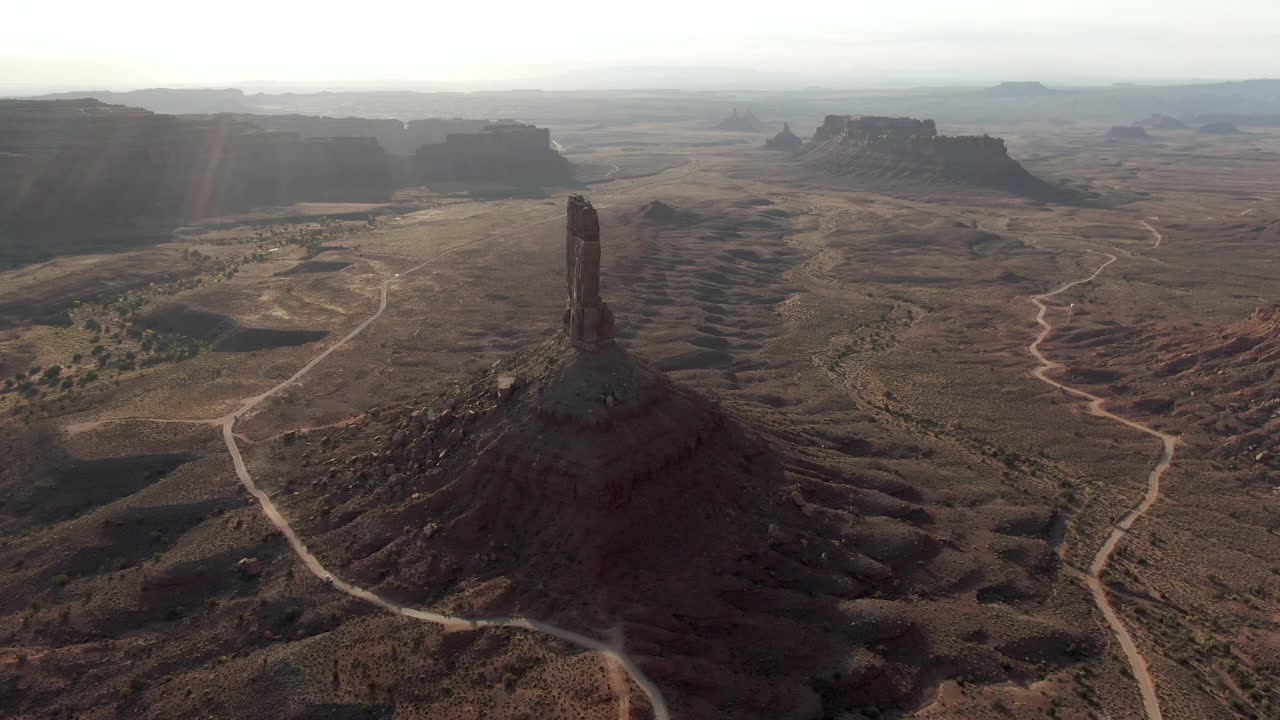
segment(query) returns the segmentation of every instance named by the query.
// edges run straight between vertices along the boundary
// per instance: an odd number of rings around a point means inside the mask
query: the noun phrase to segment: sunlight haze
[[[76,0],[66,3],[23,3],[8,8],[0,59],[0,86],[55,89],[128,89],[147,86],[287,84],[333,86],[497,88],[555,86],[555,77],[582,72],[575,87],[629,86],[627,76],[610,77],[608,68],[716,68],[731,85],[863,85],[984,83],[1009,79],[1075,82],[1249,78],[1280,75],[1280,5],[1270,0],[1228,0],[1212,4],[1184,2],[1111,2],[1033,3],[996,0],[968,3],[927,1],[908,4],[741,2],[737,3],[549,4],[498,1],[483,4],[282,2],[270,3],[230,0],[221,3],[179,4],[147,0],[104,3]]]

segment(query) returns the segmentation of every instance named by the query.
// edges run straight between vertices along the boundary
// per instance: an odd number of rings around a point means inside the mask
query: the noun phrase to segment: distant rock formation
[[[1151,136],[1147,133],[1145,128],[1132,126],[1113,126],[1106,132],[1106,139],[1110,142],[1148,142],[1152,140]]]
[[[749,109],[740,115],[735,107],[731,115],[716,125],[717,129],[733,131],[758,133],[763,131],[763,125]]]
[[[267,131],[293,132],[304,138],[353,137],[372,137],[391,156],[412,157],[420,146],[445,142],[449,133],[476,133],[491,124],[489,120],[454,118],[434,118],[413,120],[406,123],[396,119],[311,116],[294,114],[286,115],[234,114],[234,118]]]
[[[1007,81],[984,89],[985,94],[1007,97],[1019,97],[1053,95],[1061,94],[1061,91],[1050,89],[1038,81]]]
[[[1212,114],[1201,114],[1194,117],[1191,121],[1202,125],[1223,122],[1246,126],[1267,127],[1280,127],[1280,113],[1216,113]]]
[[[44,239],[27,249],[56,255],[62,234],[101,234],[155,223],[172,223],[263,206],[308,201],[385,201],[394,185],[394,171],[384,151],[370,138],[304,139],[293,133],[265,132],[229,116],[172,116],[90,100],[46,101],[0,100],[0,227],[38,227]]]
[[[1189,129],[1187,125],[1176,118],[1168,115],[1157,113],[1153,113],[1150,117],[1145,119],[1134,122],[1132,126],[1161,130],[1184,130]]]
[[[1234,123],[1228,122],[1214,122],[1203,125],[1197,132],[1204,134],[1213,134],[1222,135],[1241,134],[1240,130]]]
[[[679,209],[659,200],[654,200],[641,207],[638,216],[645,223],[657,226],[688,226],[698,221],[699,217],[688,211]]]
[[[803,141],[790,128],[788,123],[784,123],[784,129],[772,138],[766,140],[765,145],[766,149],[792,153],[799,153],[803,146]]]
[[[524,182],[567,182],[573,178],[573,165],[550,146],[550,130],[520,123],[506,122],[486,126],[476,133],[449,133],[443,143],[424,145],[418,149],[415,158],[417,175],[424,181],[440,180],[453,181],[488,181],[516,184]]]
[[[955,181],[985,186],[1034,197],[1057,200],[1073,199],[1069,193],[1049,185],[1032,175],[1008,155],[1003,140],[987,136],[938,136],[934,120],[848,115],[828,115],[801,155],[821,168],[836,174]]]

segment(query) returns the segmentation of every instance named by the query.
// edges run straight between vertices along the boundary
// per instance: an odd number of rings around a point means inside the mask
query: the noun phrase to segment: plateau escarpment
[[[147,227],[158,233],[174,223],[266,205],[280,205],[303,201],[385,201],[394,185],[394,172],[384,151],[370,138],[303,138],[293,133],[265,132],[231,117],[179,117],[87,100],[66,101],[0,101],[0,224],[20,239],[4,251],[12,259],[52,255],[81,244],[87,249],[147,239]]]
[[[828,115],[801,154],[815,165],[834,174],[900,178],[930,179],[973,184],[1045,199],[1066,200],[1072,197],[1065,191],[1054,187],[1035,177],[1009,156],[1003,140],[988,136],[946,136],[938,134],[933,120],[849,115]]]
[[[549,129],[512,122],[502,122],[486,126],[478,132],[448,134],[443,143],[420,146],[416,153],[416,172],[422,181],[484,181],[517,184],[525,182],[567,182],[573,178],[573,165],[551,147]]]
[[[304,138],[365,137],[373,138],[390,155],[401,157],[412,157],[420,146],[445,142],[449,134],[478,132],[491,123],[487,120],[456,118],[434,118],[418,119],[405,122],[395,119],[314,116],[295,114],[283,115],[237,114],[232,118],[251,124],[264,130],[295,133]]]

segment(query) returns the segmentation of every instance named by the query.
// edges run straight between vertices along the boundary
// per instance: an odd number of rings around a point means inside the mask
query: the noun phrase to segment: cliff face
[[[934,120],[846,115],[828,115],[804,150],[804,154],[811,162],[832,173],[844,175],[872,175],[953,181],[982,185],[1020,194],[1062,199],[1063,193],[1033,176],[1008,155],[1003,139],[986,136],[938,136]]]
[[[147,226],[186,221],[210,215],[302,201],[370,201],[386,199],[393,185],[392,167],[384,151],[370,138],[304,139],[293,133],[265,133],[230,116],[178,117],[86,100],[66,101],[0,101],[0,229],[16,237],[5,250],[13,257],[50,255],[66,249],[94,249],[90,239]]]
[[[445,142],[450,133],[470,133],[479,131],[491,123],[487,120],[478,120],[458,118],[434,118],[414,120],[407,123],[394,119],[373,119],[369,118],[312,116],[292,114],[288,115],[270,115],[236,114],[233,119],[249,123],[264,130],[295,133],[304,138],[362,137],[374,138],[389,155],[412,157],[420,146]]]
[[[419,148],[415,157],[417,174],[422,180],[489,181],[516,183],[527,181],[566,181],[572,178],[573,166],[550,146],[550,133],[549,129],[516,123],[501,123],[487,126],[477,133],[450,133],[443,143],[426,145]]]

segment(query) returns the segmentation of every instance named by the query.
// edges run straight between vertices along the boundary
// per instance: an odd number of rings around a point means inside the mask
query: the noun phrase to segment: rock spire
[[[563,316],[570,340],[579,349],[594,350],[611,343],[614,336],[614,321],[612,313],[600,296],[600,262],[601,254],[599,221],[597,213],[589,200],[576,193],[569,196],[567,205],[566,245],[567,306]]]

